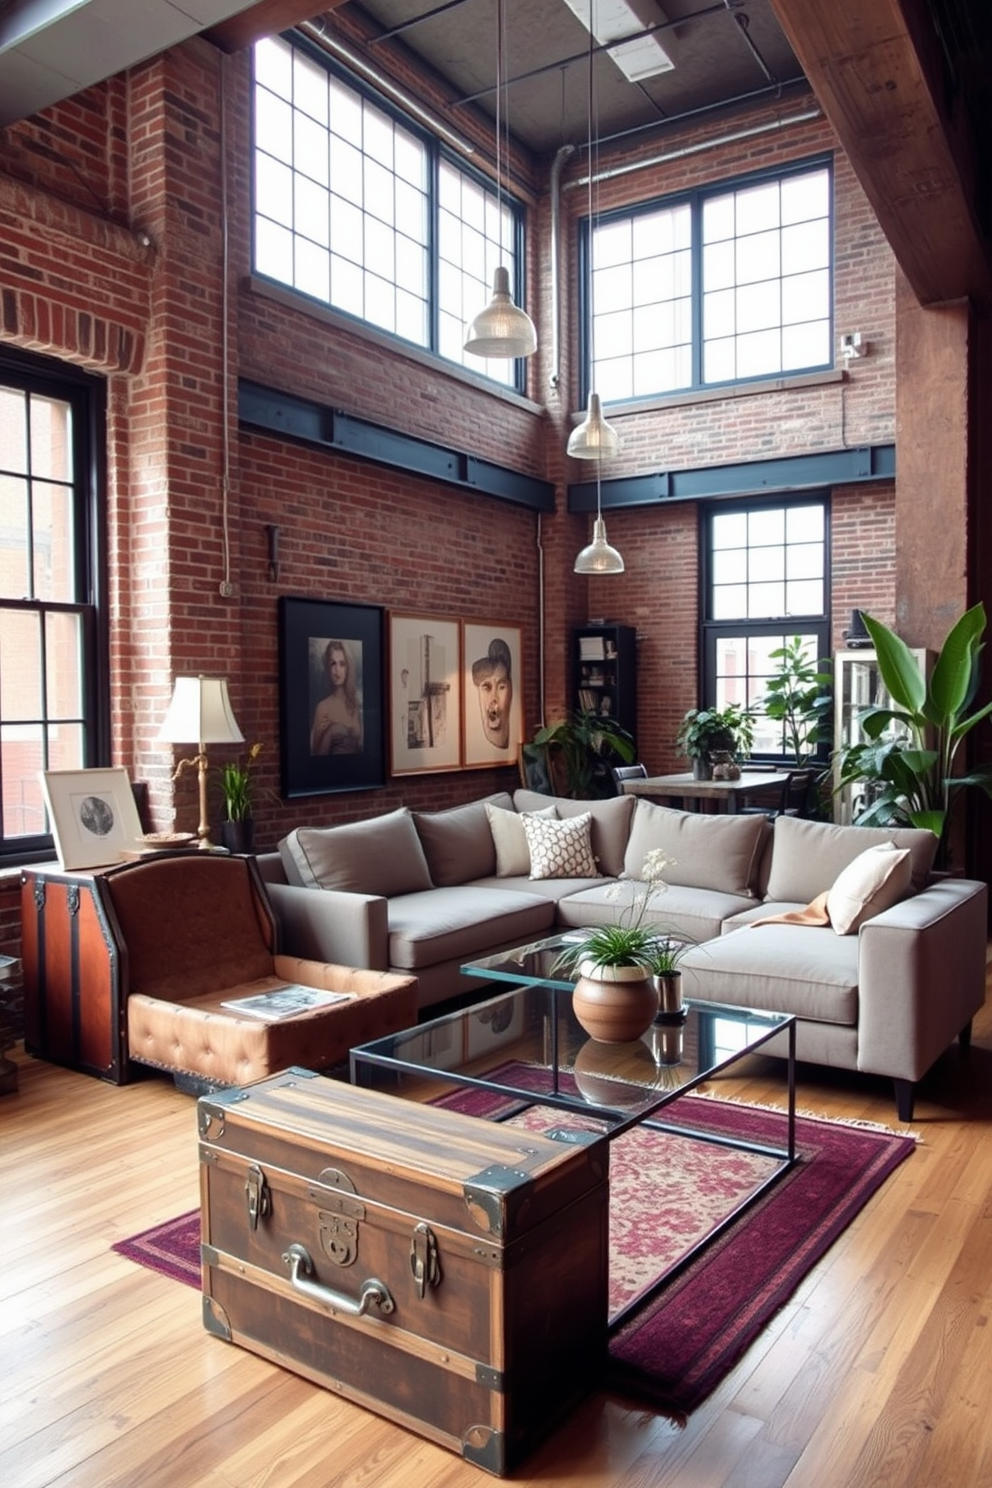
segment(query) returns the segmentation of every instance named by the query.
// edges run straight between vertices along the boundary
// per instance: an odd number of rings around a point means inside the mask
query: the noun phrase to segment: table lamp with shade
[[[174,692],[156,744],[198,744],[198,753],[179,762],[173,774],[173,780],[177,780],[185,768],[196,766],[198,771],[200,820],[197,833],[199,848],[206,850],[214,849],[209,837],[207,794],[207,745],[217,743],[240,744],[244,739],[233,713],[228,694],[227,679],[200,675],[176,677]]]

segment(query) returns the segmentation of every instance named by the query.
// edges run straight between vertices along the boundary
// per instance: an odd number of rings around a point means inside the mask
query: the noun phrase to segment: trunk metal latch
[[[427,1224],[422,1222],[415,1226],[411,1242],[410,1263],[418,1298],[422,1300],[428,1287],[437,1287],[441,1281],[441,1270],[436,1237]]]
[[[271,1209],[270,1191],[264,1175],[259,1167],[253,1165],[248,1171],[245,1186],[245,1192],[249,1227],[251,1231],[257,1231],[259,1219],[267,1216]]]

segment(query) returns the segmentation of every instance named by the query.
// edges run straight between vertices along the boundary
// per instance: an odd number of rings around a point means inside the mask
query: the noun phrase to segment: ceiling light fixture
[[[590,387],[586,419],[571,432],[566,451],[572,458],[596,459],[596,517],[593,530],[593,541],[579,552],[575,561],[574,572],[581,574],[623,573],[625,564],[621,554],[608,543],[601,507],[601,459],[618,454],[620,443],[616,430],[603,418],[599,395]],[[590,0],[593,8],[590,22],[588,64],[588,236],[586,260],[589,339],[589,362],[593,380],[595,375],[594,318],[592,301],[594,222],[593,182],[596,175],[593,141],[595,113],[593,75],[594,71],[593,36],[595,0]]]
[[[636,82],[671,71],[675,66],[674,54],[676,45],[671,23],[654,0],[598,0],[595,14],[591,14],[592,0],[565,0],[568,6],[582,24],[608,52],[613,61],[629,81]]]
[[[467,329],[464,350],[473,355],[485,358],[514,358],[531,356],[537,349],[537,337],[533,322],[524,310],[514,304],[508,270],[501,261],[494,271],[493,295],[489,303],[472,321]],[[504,0],[498,0],[497,7],[496,146],[497,215],[500,259],[503,255],[503,218],[501,184],[501,127],[500,106],[503,87],[504,39]]]

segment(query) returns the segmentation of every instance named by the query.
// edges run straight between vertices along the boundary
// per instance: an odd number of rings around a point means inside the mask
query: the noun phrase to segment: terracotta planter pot
[[[573,994],[573,1008],[576,1018],[591,1038],[604,1043],[626,1043],[638,1039],[651,1025],[658,1010],[658,995],[650,978],[641,967],[598,967],[583,961]]]

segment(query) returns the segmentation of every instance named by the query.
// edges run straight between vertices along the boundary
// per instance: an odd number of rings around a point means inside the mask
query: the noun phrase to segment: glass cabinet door
[[[865,708],[887,706],[890,700],[881,678],[876,653],[871,647],[836,651],[834,658],[834,822],[849,825],[870,803],[867,784],[852,783],[838,791],[840,751],[863,740],[864,735],[859,725],[859,716]],[[928,676],[934,654],[924,649],[915,649],[911,653]],[[897,725],[891,725],[891,737],[905,735],[907,731]]]

